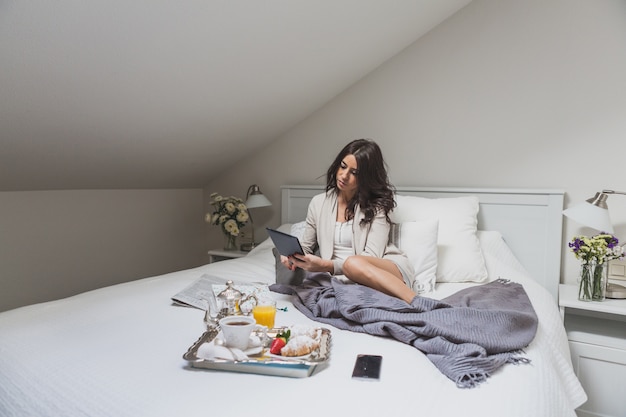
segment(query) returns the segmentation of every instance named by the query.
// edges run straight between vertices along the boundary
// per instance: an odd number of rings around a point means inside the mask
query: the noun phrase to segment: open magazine
[[[197,308],[203,310],[208,309],[208,302],[211,291],[215,297],[225,289],[227,280],[219,277],[211,276],[207,274],[203,274],[200,278],[170,298],[177,304]],[[269,292],[268,284],[262,283],[252,283],[240,284],[234,283],[234,288],[241,292],[244,297],[253,293],[259,296]]]

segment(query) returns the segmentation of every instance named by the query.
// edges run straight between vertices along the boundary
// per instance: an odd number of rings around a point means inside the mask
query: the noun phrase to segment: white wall
[[[201,188],[178,190],[105,190],[0,192],[0,311],[28,304],[66,297],[84,291],[145,277],[197,266],[207,261],[203,251],[206,226],[203,221]]]
[[[566,205],[583,200],[602,188],[626,190],[626,180],[622,165],[626,137],[626,2],[622,0],[475,0],[462,10],[278,139],[274,144],[207,185],[204,196],[213,191],[243,194],[250,183],[258,183],[275,205],[270,209],[264,209],[264,220],[255,219],[259,236],[264,225],[276,225],[280,218],[279,185],[284,184],[302,184],[318,182],[339,149],[350,139],[369,136],[380,142],[390,169],[391,180],[397,185],[550,188],[563,189],[566,193]],[[572,283],[578,271],[578,263],[565,247],[573,234],[594,232],[565,220],[562,281]],[[609,201],[617,235],[626,241],[626,198],[614,195]],[[218,244],[219,232],[209,232],[210,244]]]

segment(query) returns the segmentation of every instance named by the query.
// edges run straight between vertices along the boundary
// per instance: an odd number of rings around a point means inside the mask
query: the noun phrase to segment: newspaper
[[[174,303],[185,306],[194,307],[203,310],[208,309],[208,301],[212,291],[214,296],[216,296],[225,289],[227,280],[221,277],[211,276],[207,274],[203,274],[200,278],[170,298]],[[268,284],[262,283],[252,283],[240,284],[234,283],[233,287],[242,293],[244,297],[253,293],[257,295],[261,296],[265,293],[269,293]]]

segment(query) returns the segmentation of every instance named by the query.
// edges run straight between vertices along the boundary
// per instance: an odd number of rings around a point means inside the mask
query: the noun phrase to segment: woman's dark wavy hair
[[[390,224],[389,213],[396,205],[394,197],[396,188],[388,181],[387,166],[379,146],[372,139],[356,139],[347,144],[339,153],[327,171],[327,176],[326,192],[332,190],[337,191],[337,173],[343,159],[350,154],[356,158],[358,171],[357,175],[358,187],[354,197],[348,204],[346,210],[346,218],[353,218],[357,204],[365,215],[360,223],[371,223],[376,214],[381,209]]]

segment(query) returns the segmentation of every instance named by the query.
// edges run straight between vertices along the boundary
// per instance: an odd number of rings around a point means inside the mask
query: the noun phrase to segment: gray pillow
[[[301,285],[305,275],[305,271],[299,268],[293,271],[290,270],[283,265],[280,260],[280,255],[275,247],[271,249],[275,258],[276,270],[276,284],[292,285],[296,286]]]

